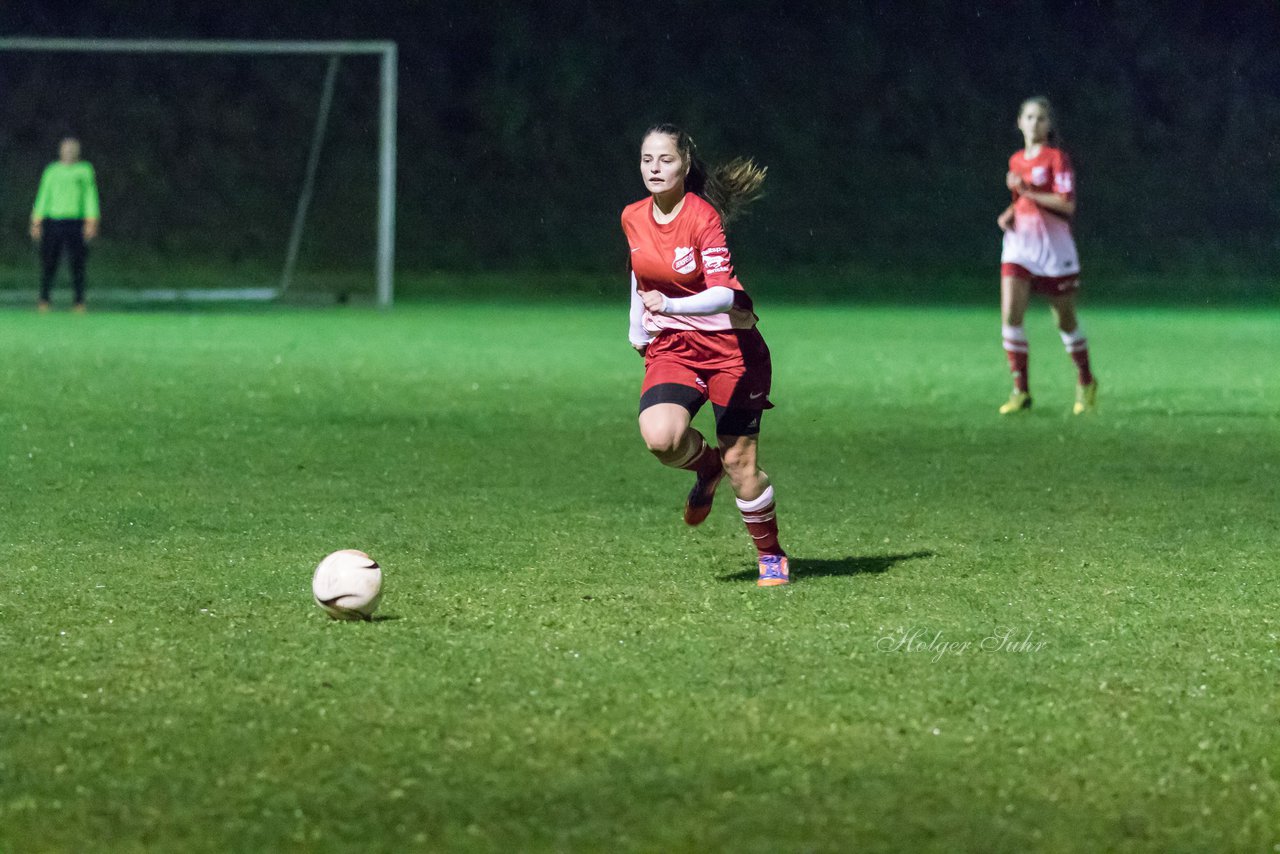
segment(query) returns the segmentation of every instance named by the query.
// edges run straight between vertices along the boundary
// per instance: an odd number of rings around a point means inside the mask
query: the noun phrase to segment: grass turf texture
[[[782,528],[798,580],[789,589],[757,590],[748,539],[726,493],[700,530],[679,524],[688,474],[663,469],[644,452],[633,423],[640,362],[626,347],[624,309],[448,305],[366,310],[58,314],[0,311],[3,542],[0,546],[0,851],[642,850],[827,851],[1265,851],[1280,843],[1277,532],[1280,373],[1273,368],[1280,312],[1084,309],[1103,394],[1096,418],[1069,417],[1074,375],[1041,304],[1029,319],[1035,408],[1026,418],[997,418],[1008,384],[994,309],[763,308],[776,365],[775,409],[766,416],[761,458],[777,484]],[[329,622],[309,600],[309,575],[321,555],[343,546],[369,550],[387,570],[381,622]]]

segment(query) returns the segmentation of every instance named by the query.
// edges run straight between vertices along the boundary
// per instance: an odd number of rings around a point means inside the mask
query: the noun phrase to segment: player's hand
[[[38,221],[33,221],[30,226],[30,237],[34,240],[40,240],[42,236],[42,223]]]
[[[1002,212],[997,219],[997,225],[1002,231],[1007,232],[1013,230],[1014,216],[1014,211],[1010,208]]]
[[[1006,186],[1012,191],[1019,192],[1023,192],[1027,189],[1027,185],[1021,176],[1017,173],[1013,171],[1009,171],[1006,176]]]
[[[98,233],[98,220],[88,219],[84,221],[83,230],[83,236],[85,241],[91,241],[97,237]]]
[[[643,291],[640,295],[645,307],[650,313],[659,314],[663,313],[663,309],[666,301],[664,295],[656,291]]]
[[[645,357],[648,345],[649,344],[639,345],[633,343],[632,346],[635,351],[643,358]]]

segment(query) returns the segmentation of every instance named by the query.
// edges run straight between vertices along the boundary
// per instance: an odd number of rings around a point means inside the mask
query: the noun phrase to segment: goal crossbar
[[[377,303],[381,307],[390,307],[393,299],[395,211],[397,69],[397,44],[393,41],[307,41],[115,39],[0,37],[0,51],[52,52],[250,54],[339,56],[357,54],[380,55],[379,167],[376,278]]]

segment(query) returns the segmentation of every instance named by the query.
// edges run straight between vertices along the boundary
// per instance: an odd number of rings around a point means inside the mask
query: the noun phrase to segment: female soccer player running
[[[1003,343],[1015,384],[1009,400],[998,409],[1002,416],[1027,411],[1032,405],[1027,375],[1028,347],[1023,323],[1031,292],[1042,294],[1050,301],[1063,342],[1079,373],[1073,412],[1078,415],[1096,408],[1098,384],[1090,369],[1087,341],[1077,322],[1074,297],[1079,287],[1079,262],[1069,223],[1076,210],[1073,170],[1066,153],[1056,147],[1051,107],[1047,99],[1033,96],[1021,104],[1017,125],[1024,138],[1024,149],[1011,155],[1006,181],[1014,202],[999,215],[997,223],[1004,233],[1001,266],[1001,303]]]
[[[698,526],[708,516],[718,482],[727,475],[745,524],[758,550],[759,586],[780,586],[790,582],[788,558],[779,543],[773,487],[756,462],[762,413],[770,404],[771,364],[769,351],[757,328],[752,303],[734,273],[722,225],[758,196],[766,170],[741,159],[709,171],[700,161],[688,133],[664,123],[648,130],[641,145],[640,168],[649,195],[623,209],[621,221],[630,249],[631,288],[630,341],[646,360],[638,425],[647,447],[662,464],[695,472],[696,479],[685,506],[684,522]],[[690,422],[707,399],[713,404],[719,448],[711,446]]]

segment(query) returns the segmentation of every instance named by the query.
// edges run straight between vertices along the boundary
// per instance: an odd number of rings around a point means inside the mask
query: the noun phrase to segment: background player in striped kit
[[[709,171],[699,160],[691,137],[676,126],[663,124],[649,129],[642,142],[640,170],[649,195],[625,208],[620,219],[630,248],[631,288],[630,342],[645,357],[645,375],[641,391],[639,427],[648,449],[665,465],[693,471],[697,477],[686,503],[684,520],[697,526],[708,516],[718,482],[727,475],[745,524],[757,548],[760,587],[789,584],[789,561],[779,542],[773,486],[758,466],[758,437],[763,411],[770,407],[771,361],[750,300],[733,270],[722,225],[758,196],[765,170],[742,158]],[[713,403],[719,448],[711,446],[690,422],[707,399]]]
[[[87,244],[97,236],[100,219],[99,200],[95,173],[91,164],[80,159],[80,142],[73,137],[65,137],[60,143],[59,160],[50,164],[43,172],[31,214],[30,233],[33,240],[39,241],[41,261],[41,277],[38,307],[41,312],[49,310],[52,284],[62,253],[66,252],[70,262],[74,295],[74,310],[84,312]]]
[[[1016,124],[1024,137],[1024,148],[1010,156],[1006,182],[1014,201],[996,219],[1004,234],[1001,261],[1001,303],[1003,343],[1015,384],[1009,400],[998,409],[1003,416],[1029,410],[1032,404],[1027,373],[1028,349],[1023,320],[1032,291],[1049,298],[1065,348],[1077,367],[1078,381],[1073,412],[1079,414],[1095,409],[1098,385],[1090,369],[1087,340],[1078,324],[1074,300],[1079,287],[1079,261],[1069,222],[1076,210],[1074,174],[1068,157],[1056,144],[1051,105],[1044,97],[1032,97],[1022,103]]]

